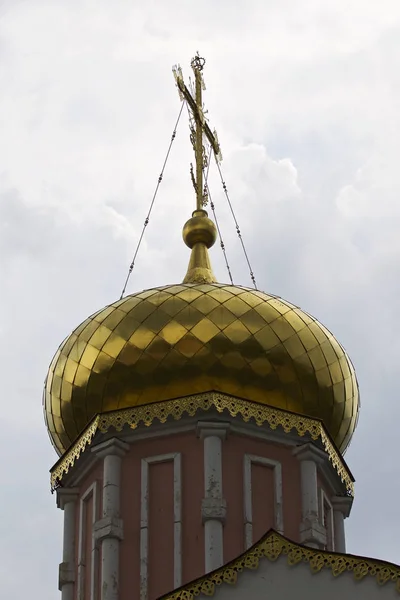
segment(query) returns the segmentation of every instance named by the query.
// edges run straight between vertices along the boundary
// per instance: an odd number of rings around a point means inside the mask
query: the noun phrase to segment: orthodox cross
[[[205,64],[205,59],[200,57],[198,53],[191,61],[191,65],[195,78],[195,85],[194,94],[191,93],[184,83],[181,67],[176,65],[173,70],[181,100],[186,101],[192,118],[191,129],[191,140],[195,154],[196,172],[196,177],[194,177],[192,164],[191,169],[192,180],[196,193],[196,198],[197,210],[202,210],[207,201],[207,197],[206,190],[203,190],[203,171],[207,165],[207,158],[203,144],[203,132],[209,142],[217,160],[221,160],[220,148],[216,133],[211,131],[204,114],[202,100],[202,92],[205,88],[202,72]]]

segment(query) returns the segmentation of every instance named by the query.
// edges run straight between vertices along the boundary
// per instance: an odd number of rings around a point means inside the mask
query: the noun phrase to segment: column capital
[[[342,513],[346,519],[350,514],[353,502],[353,498],[349,496],[336,496],[331,499],[332,506],[334,511],[338,511]]]
[[[228,432],[230,428],[230,422],[210,421],[197,421],[197,435],[202,439],[212,436],[218,437],[222,440],[225,440]]]
[[[295,447],[292,453],[300,461],[312,461],[320,465],[324,464],[327,460],[327,456],[324,451],[320,450],[318,447],[311,443],[305,443],[305,444]]]
[[[221,498],[204,498],[202,501],[202,505],[201,509],[203,525],[207,520],[216,520],[224,524],[226,519],[227,506],[225,499]]]
[[[91,452],[98,456],[96,457],[103,458],[110,455],[122,457],[129,451],[130,445],[115,437],[98,444],[91,449]]]
[[[96,541],[100,541],[104,539],[111,538],[123,540],[123,523],[122,519],[114,517],[104,517],[96,522],[94,525],[94,536]]]
[[[66,584],[71,584],[75,583],[75,572],[74,565],[72,565],[68,562],[63,562],[59,564],[59,591],[62,591],[63,586]]]
[[[71,502],[75,502],[78,498],[79,494],[79,488],[67,488],[61,487],[56,489],[56,497],[57,507],[64,511],[65,505]]]

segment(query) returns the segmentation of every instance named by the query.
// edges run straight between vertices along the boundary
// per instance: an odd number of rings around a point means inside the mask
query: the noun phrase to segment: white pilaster
[[[223,565],[223,526],[226,516],[226,504],[222,492],[222,443],[229,428],[229,423],[211,422],[198,422],[198,434],[204,441],[204,473],[205,495],[202,504],[202,519],[204,524],[205,546],[205,570],[207,574]]]
[[[120,515],[120,489],[121,461],[122,457],[129,449],[129,445],[116,438],[113,438],[91,449],[98,457],[103,459],[103,492],[102,519],[95,524],[95,538],[101,542],[102,555],[101,574],[101,600],[119,600],[119,548],[120,542],[123,538],[123,525]]]
[[[74,600],[75,584],[75,556],[76,506],[78,495],[78,489],[74,488],[57,488],[57,506],[64,511],[63,551],[63,560],[59,567],[59,588],[62,600]]]
[[[332,499],[335,543],[335,551],[341,553],[346,553],[345,528],[344,519],[349,516],[353,500],[351,497],[341,497],[337,496]]]
[[[323,464],[325,457],[324,453],[311,443],[296,447],[293,453],[300,460],[301,478],[302,508],[302,522],[300,526],[300,542],[310,547],[317,548],[324,548],[326,544],[326,533],[325,528],[321,525],[319,515],[317,468],[317,464]]]

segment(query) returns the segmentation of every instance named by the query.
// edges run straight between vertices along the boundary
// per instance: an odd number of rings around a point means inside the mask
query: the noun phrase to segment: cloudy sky
[[[346,458],[357,480],[355,504],[347,526],[348,551],[400,562],[398,503],[400,472],[398,445],[400,347],[398,313],[400,289],[400,109],[400,3],[396,0],[338,0],[331,4],[317,0],[227,0],[196,2],[192,0],[114,0],[0,0],[0,332],[1,406],[0,567],[2,595],[9,600],[31,599],[50,600],[57,596],[57,576],[62,544],[61,516],[50,493],[48,471],[56,458],[44,428],[40,394],[48,365],[61,340],[89,314],[118,298],[157,180],[180,104],[170,67],[180,61],[187,78],[191,58],[197,50],[206,57],[206,100],[211,125],[217,128],[224,156],[222,167],[260,290],[277,294],[301,306],[332,330],[353,358],[363,398],[359,426]],[[188,170],[191,158],[186,116],[182,121],[128,291],[182,281],[189,255],[181,242],[181,228],[195,204]],[[209,179],[235,283],[252,284],[215,172]],[[220,282],[228,280],[217,245],[211,255]]]

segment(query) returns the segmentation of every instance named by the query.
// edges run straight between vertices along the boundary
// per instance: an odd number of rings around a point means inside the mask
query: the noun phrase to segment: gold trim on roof
[[[279,425],[286,434],[294,430],[299,436],[310,435],[313,440],[320,439],[332,465],[345,485],[348,493],[354,497],[354,483],[339,453],[327,434],[322,423],[317,420],[287,412],[282,410],[215,392],[210,392],[167,401],[114,411],[97,415],[92,422],[65,454],[56,464],[51,471],[51,488],[54,490],[71,468],[80,455],[92,441],[97,429],[102,433],[107,433],[111,427],[120,432],[126,424],[132,429],[136,429],[141,423],[149,427],[155,419],[164,424],[168,418],[179,420],[186,415],[193,416],[199,411],[208,411],[215,408],[220,414],[226,410],[232,417],[241,416],[244,422],[249,422],[252,418],[259,427],[267,424],[274,431]]]
[[[68,473],[70,469],[74,466],[75,462],[85,450],[88,445],[90,445],[98,429],[99,419],[99,415],[97,415],[82,434],[78,437],[77,441],[73,444],[71,446],[50,471],[51,475],[51,487],[52,493],[60,484],[63,476]]]
[[[216,587],[224,583],[235,585],[239,574],[246,569],[258,569],[260,559],[264,557],[271,561],[275,561],[281,556],[287,556],[287,562],[291,567],[304,561],[308,563],[313,573],[318,573],[324,568],[329,568],[334,576],[336,577],[347,571],[351,571],[357,581],[369,575],[375,578],[378,584],[382,585],[391,581],[396,584],[396,589],[400,594],[400,567],[381,561],[344,554],[338,554],[305,547],[290,541],[271,529],[260,541],[238,558],[212,573],[162,597],[162,600],[192,600],[200,595],[209,596],[214,595]]]

